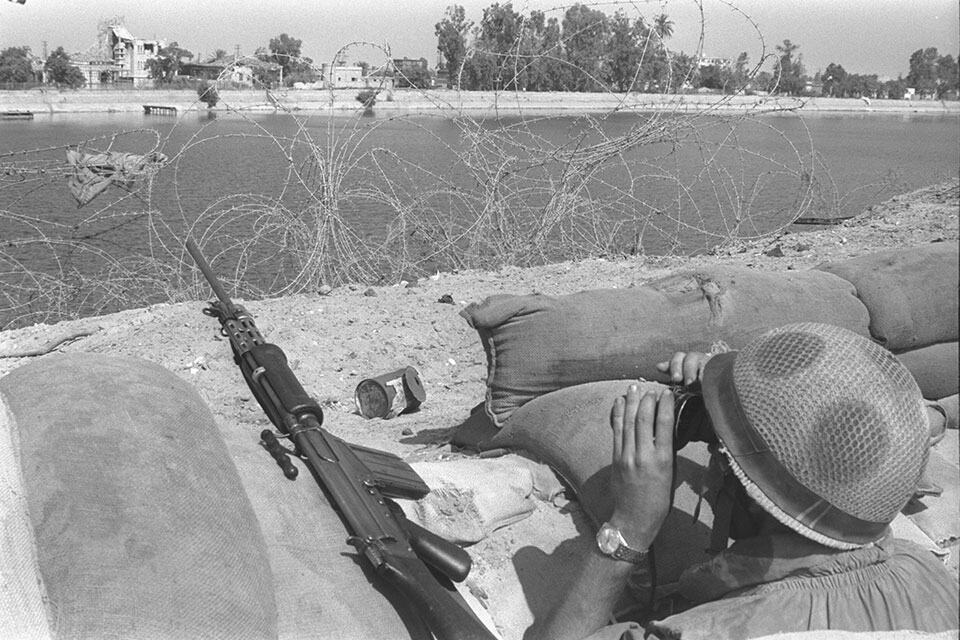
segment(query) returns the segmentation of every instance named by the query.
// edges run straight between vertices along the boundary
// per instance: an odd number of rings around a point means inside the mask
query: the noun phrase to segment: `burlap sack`
[[[46,357],[19,368],[0,379],[0,395],[14,439],[18,440],[25,501],[36,552],[36,564],[47,594],[46,617],[55,638],[276,638],[277,616],[271,572],[259,526],[209,410],[192,387],[159,366],[138,359],[78,354]]]
[[[957,341],[953,342],[943,343],[899,353],[897,357],[912,374],[926,399],[938,399],[957,394],[960,389],[960,355]]]
[[[148,640],[192,638],[334,638],[345,640],[394,640],[429,637],[423,625],[396,594],[384,588],[347,540],[349,532],[321,489],[303,465],[298,480],[290,482],[258,442],[263,423],[255,413],[247,424],[217,423],[193,387],[162,367],[137,359],[77,354],[47,357],[17,369],[0,380],[0,415],[7,415],[22,444],[15,450],[22,460],[25,506],[20,511],[17,545],[0,545],[0,577],[9,585],[8,575],[36,589],[17,594],[13,604],[32,607],[34,614],[6,623],[0,609],[0,637],[141,638]],[[10,478],[16,467],[6,463],[0,437],[0,462]],[[233,376],[240,394],[245,388],[238,369],[223,374]],[[475,599],[464,596],[483,619],[490,620]],[[8,569],[7,546],[16,554]],[[30,560],[31,545],[37,549],[38,560]],[[0,500],[11,495],[0,484]],[[43,587],[49,594],[48,607],[43,605]],[[47,618],[54,631],[44,635]]]
[[[13,416],[8,412],[0,396],[0,613],[0,638],[15,638],[21,640],[45,640],[53,636],[48,624],[45,606],[46,594],[36,555],[33,530],[27,509],[27,503],[24,492],[19,453],[19,439],[12,423]]]
[[[869,315],[848,281],[823,271],[760,272],[743,268],[715,267],[701,271],[681,273],[630,289],[586,291],[559,297],[540,295],[498,295],[468,306],[461,314],[478,333],[488,361],[486,412],[501,427],[515,410],[540,395],[569,386],[600,380],[642,378],[654,380],[663,379],[654,366],[679,350],[709,351],[718,342],[735,349],[772,328],[793,322],[826,322],[868,336]]]
[[[596,381],[572,386],[540,396],[517,410],[491,440],[484,443],[483,448],[506,447],[525,450],[532,456],[552,467],[575,491],[582,508],[596,527],[611,516],[613,506],[610,488],[610,467],[613,453],[610,414],[615,398],[625,395],[629,381]],[[657,578],[660,588],[675,583],[684,568],[707,559],[713,517],[709,506],[705,501],[697,514],[702,477],[710,457],[704,443],[690,443],[678,453],[676,465],[676,489],[672,508],[654,543]],[[662,389],[663,385],[653,382],[641,382],[641,389]]]
[[[942,242],[921,246],[877,252],[844,261],[823,264],[817,268],[846,279],[855,286],[857,295],[869,311],[871,335],[884,346],[894,352],[916,349],[943,342],[956,342],[958,338],[958,248],[956,242]]]

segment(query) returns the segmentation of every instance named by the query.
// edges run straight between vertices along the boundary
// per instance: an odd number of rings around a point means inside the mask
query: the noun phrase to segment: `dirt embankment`
[[[483,397],[487,362],[477,336],[457,313],[465,304],[498,293],[528,293],[563,294],[591,288],[636,286],[675,269],[720,263],[766,270],[806,269],[824,261],[844,259],[881,249],[937,242],[957,243],[960,186],[956,181],[898,196],[842,224],[813,230],[798,226],[776,238],[729,247],[717,255],[682,258],[635,257],[616,260],[597,259],[528,269],[507,268],[494,272],[445,273],[413,283],[371,288],[344,285],[325,295],[306,295],[245,303],[265,335],[285,350],[297,375],[325,407],[327,428],[348,440],[396,452],[412,460],[440,460],[461,456],[445,442],[449,428],[459,423]],[[203,301],[130,310],[107,316],[24,328],[0,333],[0,375],[39,356],[10,357],[19,353],[53,350],[138,356],[158,363],[197,386],[224,430],[249,430],[249,437],[235,439],[231,447],[256,446],[255,426],[261,412],[240,379],[216,322],[202,314]],[[526,593],[518,578],[517,551],[534,545],[546,554],[576,553],[574,545],[562,544],[577,535],[576,512],[544,502],[527,518],[495,532],[472,548],[475,564],[472,585],[508,638],[518,638],[527,624],[536,594]],[[352,392],[361,378],[390,371],[409,364],[420,370],[427,394],[421,411],[389,420],[367,420],[356,414]],[[454,303],[439,302],[448,295]]]

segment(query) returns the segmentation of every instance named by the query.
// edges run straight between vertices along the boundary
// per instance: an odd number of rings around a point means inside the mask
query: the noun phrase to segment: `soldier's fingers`
[[[681,382],[683,378],[683,364],[686,356],[685,352],[680,351],[674,354],[670,362],[670,370],[671,380],[675,382]]]
[[[637,458],[640,459],[641,455],[652,451],[654,444],[654,429],[657,401],[657,394],[652,391],[647,391],[641,399],[634,426],[636,434],[635,439],[635,445],[637,449]]]
[[[692,355],[689,357],[685,358],[682,366],[683,374],[683,381],[685,385],[690,385],[698,379],[698,372],[700,365],[700,358]]]
[[[656,421],[654,437],[657,450],[661,452],[666,451],[672,455],[675,417],[674,413],[675,401],[674,394],[668,389],[661,391],[657,405]]]
[[[631,384],[628,389],[625,401],[624,410],[624,426],[622,432],[622,446],[621,461],[627,464],[633,464],[636,458],[635,454],[636,448],[635,422],[640,404],[640,396],[637,384]]]
[[[622,455],[622,446],[624,422],[625,399],[622,397],[617,397],[611,411],[611,426],[613,433],[613,462],[617,463],[620,459]]]

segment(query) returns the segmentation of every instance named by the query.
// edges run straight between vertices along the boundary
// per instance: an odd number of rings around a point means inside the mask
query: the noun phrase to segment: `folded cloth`
[[[80,208],[87,204],[112,185],[121,186],[128,189],[132,188],[136,179],[148,173],[157,171],[168,159],[164,154],[155,152],[142,155],[120,152],[84,153],[70,148],[67,152],[67,162],[75,169],[68,182],[69,187]]]

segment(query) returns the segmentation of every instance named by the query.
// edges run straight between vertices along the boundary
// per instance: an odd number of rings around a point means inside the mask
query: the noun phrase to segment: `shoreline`
[[[655,112],[741,114],[791,113],[960,115],[960,101],[912,100],[874,100],[813,97],[807,98],[705,94],[631,94],[552,92],[506,92],[438,90],[412,90],[394,90],[375,104],[374,112],[401,115],[498,115],[508,116],[603,113],[617,111],[640,113]],[[198,101],[194,90],[37,90],[0,92],[0,112],[28,111],[36,115],[50,115],[80,113],[120,113],[143,112],[144,105],[175,106],[177,114],[208,111],[206,106]],[[291,112],[359,114],[362,110],[354,98],[359,89],[317,90],[286,90],[268,94],[264,91],[224,89],[214,113],[239,112]]]

